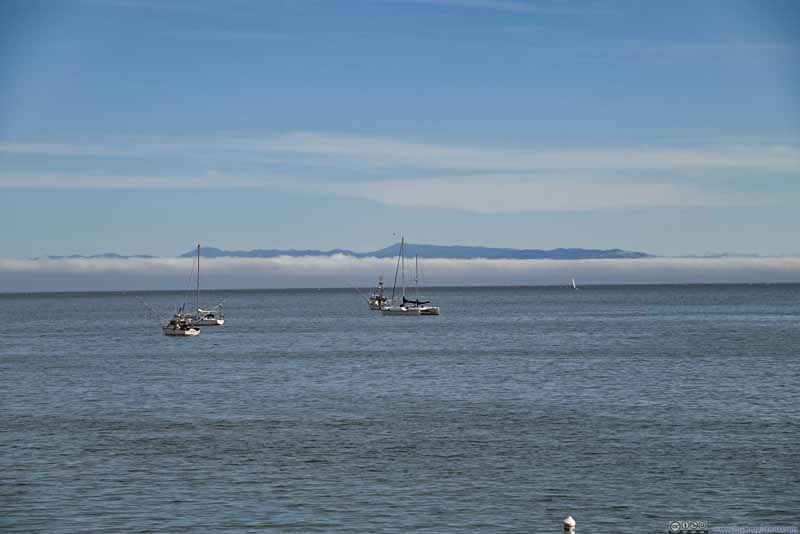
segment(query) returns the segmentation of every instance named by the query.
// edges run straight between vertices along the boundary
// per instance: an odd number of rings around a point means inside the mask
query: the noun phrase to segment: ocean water
[[[0,530],[11,532],[491,532],[560,533],[562,519],[571,513],[581,533],[666,532],[668,520],[701,518],[713,526],[800,525],[800,285],[719,285],[556,288],[454,288],[429,291],[444,313],[439,317],[384,317],[371,311],[353,290],[233,291],[204,293],[206,305],[225,298],[226,326],[205,328],[198,338],[166,338],[136,298],[123,293],[0,295]],[[166,292],[137,294],[166,315],[184,295]]]

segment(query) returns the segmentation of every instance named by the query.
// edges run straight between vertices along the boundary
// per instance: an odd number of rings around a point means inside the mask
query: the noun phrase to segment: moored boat
[[[200,308],[200,244],[197,244],[196,290],[195,295],[196,312],[189,316],[193,325],[202,326],[221,326],[225,323],[223,310],[221,304],[210,310],[204,310]]]
[[[382,310],[382,314],[385,316],[417,316],[421,315],[419,308],[401,305],[391,305],[389,306],[385,306]]]
[[[222,307],[218,306],[215,310],[203,310],[199,308],[197,315],[193,315],[191,319],[192,324],[200,326],[221,326],[225,323]]]
[[[419,306],[420,315],[440,315],[440,308],[437,306],[421,306],[420,308]]]
[[[382,314],[386,316],[410,316],[433,315],[440,315],[440,310],[438,306],[430,306],[430,301],[419,301],[419,267],[418,256],[415,257],[415,299],[413,300],[406,298],[405,291],[405,273],[404,238],[401,238],[401,242],[398,257],[398,261],[392,293],[392,296],[387,305],[382,308]],[[397,284],[398,272],[401,272],[401,301],[395,302],[395,295]]]
[[[200,329],[191,323],[191,321],[180,315],[175,315],[166,325],[162,326],[163,334],[170,336],[196,336],[200,334]]]
[[[388,300],[385,296],[384,291],[384,284],[382,275],[379,278],[378,286],[374,292],[369,296],[368,301],[368,305],[371,310],[380,311],[386,306]]]

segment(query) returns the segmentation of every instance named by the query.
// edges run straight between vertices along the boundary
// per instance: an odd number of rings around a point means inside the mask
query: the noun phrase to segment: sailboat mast
[[[419,300],[418,285],[418,255],[415,255],[415,298],[418,302]]]
[[[393,286],[391,302],[394,304],[395,294],[397,283],[398,274],[400,267],[400,259],[402,256],[404,237],[401,237],[400,252],[398,256],[398,260],[396,270]]]
[[[200,283],[200,243],[197,246],[197,269],[196,292],[196,309],[199,314],[199,305]]]
[[[401,251],[402,271],[401,269],[402,275],[402,295],[405,300],[405,265],[404,246],[405,245],[401,244]]]

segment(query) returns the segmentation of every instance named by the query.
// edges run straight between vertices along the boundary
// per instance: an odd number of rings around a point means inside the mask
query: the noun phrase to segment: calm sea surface
[[[745,285],[721,286],[436,289],[430,292],[443,309],[442,317],[384,317],[371,311],[353,290],[208,292],[203,297],[207,306],[225,297],[226,325],[187,339],[165,337],[140,302],[124,293],[0,295],[0,529],[12,532],[431,532],[492,532],[561,533],[561,519],[572,513],[582,534],[666,532],[668,520],[701,518],[713,525],[800,525],[800,285]],[[166,315],[183,297],[181,293],[142,293],[138,295]]]

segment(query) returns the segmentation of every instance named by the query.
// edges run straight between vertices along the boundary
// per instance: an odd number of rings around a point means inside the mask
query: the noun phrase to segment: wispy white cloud
[[[582,284],[800,282],[800,258],[727,258],[705,259],[681,258],[652,258],[631,260],[465,260],[429,259],[424,262],[426,285],[455,286],[464,285],[565,285],[573,276]],[[191,268],[192,259],[158,258],[154,259],[127,259],[0,260],[0,291],[44,291],[128,289],[179,289],[185,287],[187,274]],[[212,288],[348,287],[373,285],[379,275],[389,276],[394,270],[394,259],[334,257],[225,258],[210,259],[204,262],[204,287]]]
[[[546,149],[459,146],[374,137],[298,132],[266,137],[233,137],[130,140],[126,142],[77,144],[49,142],[0,142],[0,151],[10,163],[15,156],[45,155],[62,157],[83,156],[96,163],[96,158],[131,157],[151,162],[163,162],[160,174],[115,172],[98,170],[39,173],[0,168],[0,187],[178,188],[188,184],[194,187],[280,187],[320,194],[346,196],[393,205],[415,207],[452,208],[482,213],[699,206],[766,206],[798,201],[798,187],[773,187],[756,194],[724,189],[725,176],[758,183],[771,176],[800,176],[800,143],[788,141],[774,142],[696,142],[686,145],[674,143],[662,146]],[[191,160],[200,171],[187,173],[186,162]],[[180,172],[170,173],[176,160],[181,161]],[[207,169],[229,168],[224,174]]]
[[[522,171],[533,172],[553,170],[706,169],[749,169],[795,171],[800,170],[800,144],[771,144],[719,146],[708,148],[655,147],[651,146],[622,148],[582,149],[513,149],[455,146],[405,141],[388,138],[351,136],[301,132],[264,139],[238,139],[222,140],[220,145],[229,149],[272,152],[280,152],[320,156],[381,168],[391,168],[400,166],[416,168],[485,171]]]
[[[559,170],[623,171],[628,170],[685,170],[734,169],[800,172],[800,143],[760,143],[704,146],[696,142],[693,147],[666,146],[616,147],[589,149],[544,149],[535,147],[520,149],[447,145],[386,138],[303,132],[269,137],[229,137],[125,142],[124,146],[99,144],[43,143],[0,143],[0,153],[10,154],[73,156],[165,156],[192,153],[238,153],[242,155],[282,155],[300,158],[294,162],[300,165],[303,157],[312,156],[327,159],[330,164],[349,167],[367,165],[374,169],[406,167],[439,170],[464,170],[488,172],[537,172]]]
[[[191,174],[160,174],[156,175],[115,173],[106,171],[33,173],[29,171],[23,172],[9,172],[5,173],[0,171],[0,187],[61,189],[78,188],[107,189],[170,189],[193,188],[213,189],[220,188],[245,188],[279,186],[288,186],[292,183],[291,179],[277,175],[261,176],[256,179],[210,171]]]
[[[121,157],[130,155],[131,151],[119,147],[100,145],[102,144],[83,144],[52,142],[7,142],[5,143],[0,143],[0,154],[13,155],[36,155],[59,156],[104,156]]]
[[[197,189],[268,188],[365,200],[398,207],[453,209],[483,214],[540,211],[578,211],[635,208],[762,206],[800,205],[800,192],[752,193],[705,189],[697,186],[665,182],[654,182],[559,180],[550,175],[534,180],[512,175],[480,175],[439,178],[415,178],[354,182],[330,182],[285,174],[273,173],[244,176],[210,171],[201,173],[166,175],[127,174],[94,171],[83,173],[0,173],[0,184],[5,187],[55,189],[85,188],[96,189]]]
[[[328,187],[330,191],[349,196],[377,201],[384,204],[411,207],[442,208],[458,209],[481,213],[523,212],[528,211],[570,211],[633,208],[772,205],[794,201],[800,203],[800,195],[743,194],[732,192],[710,192],[698,187],[665,183],[634,183],[628,182],[584,183],[565,181],[532,182],[501,177],[486,176],[463,179],[394,180],[376,183],[340,184]]]

